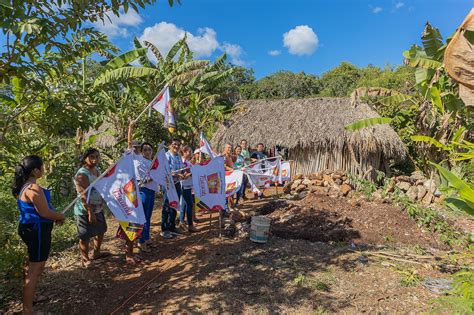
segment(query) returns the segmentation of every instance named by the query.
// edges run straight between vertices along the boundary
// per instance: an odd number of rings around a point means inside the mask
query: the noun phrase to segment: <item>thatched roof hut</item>
[[[378,125],[353,132],[345,130],[344,126],[362,119],[380,116],[366,104],[351,105],[350,98],[313,98],[311,99],[252,100],[238,102],[236,113],[230,122],[219,127],[211,142],[213,146],[220,148],[227,142],[234,144],[239,143],[241,139],[247,139],[251,147],[260,142],[264,143],[268,148],[279,145],[289,148],[289,159],[293,160],[293,174],[299,173],[307,174],[327,169],[334,170],[341,169],[356,174],[369,174],[375,177],[375,170],[385,170],[390,159],[402,160],[406,157],[407,151],[403,143],[394,130],[389,125]]]

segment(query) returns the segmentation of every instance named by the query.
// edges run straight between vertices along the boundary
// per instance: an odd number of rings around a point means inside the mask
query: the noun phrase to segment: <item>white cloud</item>
[[[142,23],[143,21],[142,17],[134,10],[130,10],[125,14],[122,8],[120,11],[120,16],[116,16],[116,15],[112,13],[108,14],[109,18],[105,17],[104,22],[98,21],[93,23],[96,29],[106,34],[107,36],[112,37],[122,36],[125,37],[129,35],[127,27],[136,27]]]
[[[373,13],[376,14],[377,14],[383,11],[383,8],[381,7],[373,7],[372,10]]]
[[[271,56],[277,56],[281,54],[281,51],[279,50],[272,50],[268,51],[268,54]]]
[[[219,46],[216,32],[211,28],[200,28],[195,36],[172,23],[161,22],[149,27],[145,28],[142,35],[139,38],[140,42],[146,40],[156,45],[162,54],[166,55],[174,44],[179,40],[183,38],[186,33],[187,35],[187,41],[190,48],[197,57],[209,57]]]
[[[241,58],[245,53],[241,46],[225,42],[221,44],[217,39],[217,34],[215,30],[211,28],[199,28],[195,35],[179,27],[172,23],[165,22],[161,22],[149,27],[145,28],[139,39],[142,43],[145,40],[154,44],[160,51],[164,55],[166,55],[174,44],[181,39],[187,34],[187,42],[190,49],[194,54],[195,57],[209,57],[217,50],[227,53],[231,62],[236,65],[244,65],[247,63]]]
[[[311,55],[315,51],[317,47],[319,42],[318,38],[316,34],[310,26],[304,25],[300,25],[283,34],[283,42],[285,47],[287,47],[290,54],[299,55]]]
[[[227,43],[223,43],[220,47],[220,49],[226,53],[230,58],[230,61],[235,65],[240,66],[244,66],[247,64],[242,58],[242,54],[243,56],[244,52],[241,46],[234,44]]]
[[[395,9],[397,10],[401,8],[405,5],[404,2],[397,2],[395,5]]]

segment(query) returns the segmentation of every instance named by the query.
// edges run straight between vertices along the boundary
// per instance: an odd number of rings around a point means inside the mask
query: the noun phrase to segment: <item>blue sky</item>
[[[385,1],[359,0],[224,0],[182,0],[182,4],[170,8],[165,0],[158,0],[155,4],[142,9],[139,13],[131,12],[119,18],[113,18],[113,24],[103,25],[97,23],[96,27],[109,34],[112,41],[124,51],[131,49],[134,36],[151,41],[166,52],[173,43],[187,31],[191,48],[199,59],[213,59],[224,51],[228,52],[229,58],[237,64],[253,68],[257,78],[282,70],[300,71],[320,75],[345,60],[361,67],[370,64],[381,66],[388,64],[395,65],[402,63],[402,52],[414,43],[420,43],[420,36],[426,21],[439,28],[444,37],[451,34],[462,21],[472,7],[474,1],[460,0],[441,1],[437,0],[389,0]]]

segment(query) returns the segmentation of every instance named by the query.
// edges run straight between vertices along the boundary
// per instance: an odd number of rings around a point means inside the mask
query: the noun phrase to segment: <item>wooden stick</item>
[[[81,196],[88,192],[92,187],[93,189],[93,185],[104,177],[118,162],[117,163],[113,163],[112,165],[108,167],[106,171],[105,171],[91,183],[89,185],[81,194],[80,196],[78,196],[70,203],[69,203],[63,211],[60,212],[64,214],[67,210],[68,210],[75,204],[77,200],[81,198]]]
[[[153,99],[144,109],[138,116],[135,120],[135,121],[139,121],[138,120],[147,110],[148,109],[149,109],[154,102],[155,98],[163,93],[168,86],[168,84],[165,84],[165,85],[162,89]]]

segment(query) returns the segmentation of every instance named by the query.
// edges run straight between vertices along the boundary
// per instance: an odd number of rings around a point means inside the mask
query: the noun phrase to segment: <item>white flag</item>
[[[281,183],[282,182],[281,163],[281,158],[277,158],[277,159],[273,161],[267,160],[265,162],[265,167],[267,170],[267,174],[271,175],[272,177],[272,181],[277,183]]]
[[[163,147],[157,153],[152,163],[151,168],[149,172],[149,177],[155,182],[162,186],[169,202],[170,207],[179,210],[179,200],[177,192],[174,184],[169,165],[165,152]]]
[[[133,153],[124,155],[105,175],[105,176],[92,185],[102,197],[117,220],[140,224],[144,224],[146,220],[145,217],[135,173],[133,161]]]
[[[243,178],[243,172],[240,170],[235,170],[231,171],[227,171],[225,174],[226,192],[226,197],[229,197],[236,193],[240,190],[242,184]]]
[[[197,209],[211,211],[223,210],[225,206],[226,187],[225,182],[224,157],[217,157],[213,159],[200,164],[193,165],[191,169],[193,184],[195,195],[195,202]]]
[[[214,152],[213,152],[207,140],[204,136],[202,132],[201,131],[200,138],[200,152],[209,155],[211,159],[212,159],[218,156],[219,155]]]
[[[281,181],[290,181],[291,177],[291,171],[290,162],[288,161],[285,161],[281,162]]]
[[[152,102],[151,107],[160,113],[164,116],[164,128],[176,129],[176,124],[174,114],[171,104],[171,99],[169,89],[167,86],[163,91],[154,98]]]

